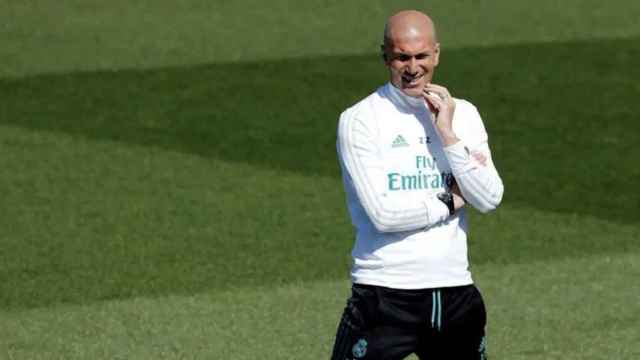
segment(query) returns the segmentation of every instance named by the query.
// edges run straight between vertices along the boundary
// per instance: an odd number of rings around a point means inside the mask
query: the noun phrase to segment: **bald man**
[[[494,210],[502,200],[503,184],[492,161],[486,131],[478,111],[470,102],[452,97],[446,87],[432,83],[434,72],[439,63],[440,47],[433,22],[426,14],[416,11],[402,11],[390,17],[385,27],[382,51],[384,62],[389,72],[389,82],[341,114],[338,131],[337,148],[349,211],[357,234],[353,250],[352,293],[339,324],[332,359],[403,359],[414,352],[420,359],[445,360],[485,359],[485,336],[486,314],[482,298],[468,270],[466,208],[472,207],[483,213]]]

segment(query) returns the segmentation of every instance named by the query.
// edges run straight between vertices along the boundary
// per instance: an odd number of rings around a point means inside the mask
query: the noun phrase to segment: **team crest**
[[[354,358],[358,359],[362,358],[366,355],[368,342],[363,338],[362,338],[357,341],[357,343],[353,345],[352,349],[352,353],[354,357]]]

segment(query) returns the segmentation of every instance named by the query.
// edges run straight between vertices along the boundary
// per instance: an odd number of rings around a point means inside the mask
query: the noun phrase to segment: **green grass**
[[[2,201],[0,224],[4,230],[1,258],[0,306],[6,309],[38,307],[61,303],[88,303],[98,300],[179,293],[191,293],[208,290],[346,277],[352,234],[344,207],[340,178],[308,175],[233,163],[149,147],[128,146],[110,141],[94,141],[40,131],[36,132],[3,127],[0,150],[14,156],[1,158],[0,166],[8,174],[0,179],[0,186],[9,190]],[[505,264],[547,259],[632,251],[640,235],[639,227],[583,215],[554,213],[529,207],[515,207],[508,203],[492,216],[473,216],[472,223],[471,254],[474,264],[491,263]]]
[[[134,359],[200,359],[205,358],[252,359],[261,354],[274,359],[325,359],[330,350],[337,321],[347,295],[348,282],[341,280],[300,283],[230,291],[209,291],[189,296],[146,297],[81,305],[75,305],[41,308],[7,314],[1,312],[0,347],[6,349],[2,355],[9,359]],[[637,290],[627,279],[640,276],[639,255],[610,256],[603,255],[553,261],[534,261],[524,264],[501,266],[483,265],[474,269],[486,301],[491,322],[488,329],[489,355],[496,359],[533,360],[634,359],[640,356],[640,347],[637,341],[637,323],[640,319],[640,303],[628,299],[637,299]]]
[[[489,2],[434,0],[428,2],[412,0],[354,0],[350,1],[320,0],[313,1],[271,0],[268,4],[254,0],[219,1],[185,0],[179,2],[140,0],[133,2],[125,0],[70,0],[52,1],[38,0],[22,1],[0,0],[0,44],[0,77],[29,75],[35,73],[101,69],[142,68],[172,65],[191,65],[199,63],[247,61],[323,55],[370,54],[379,48],[384,20],[394,11],[407,8],[426,9],[437,19],[442,41],[446,48],[503,44],[536,43],[563,40],[635,37],[640,35],[637,20],[640,14],[640,3],[627,0],[598,1],[594,0],[538,0],[534,2],[502,0]]]
[[[0,2],[5,20],[0,53],[0,189],[0,359],[250,359],[267,354],[269,359],[326,359],[348,290],[349,252],[353,239],[335,156],[335,135],[338,113],[385,81],[386,74],[375,52],[382,21],[392,8],[416,3],[328,2],[300,5],[281,0],[269,3],[191,1],[179,4],[107,2]],[[636,2],[569,1],[560,10],[554,1],[538,1],[535,8],[522,2],[435,2],[431,2],[445,45],[436,80],[478,106],[488,128],[494,156],[506,186],[505,200],[499,211],[485,217],[471,211],[470,253],[474,276],[485,295],[489,311],[490,356],[495,359],[636,359],[640,354],[637,338],[640,217],[638,126],[640,31]],[[241,27],[248,23],[263,24],[258,35]],[[357,12],[367,21],[348,22]]]
[[[247,163],[270,169],[338,177],[335,155],[335,132],[338,113],[385,81],[385,70],[374,55],[157,69],[148,71],[127,71],[38,76],[25,79],[0,80],[0,96],[6,101],[0,112],[0,123],[157,147],[235,162]],[[453,93],[477,104],[489,130],[498,166],[506,168],[507,200],[523,205],[557,211],[591,215],[628,223],[639,221],[640,196],[637,192],[611,191],[605,196],[594,195],[612,188],[632,189],[640,174],[634,160],[640,157],[640,150],[634,144],[635,115],[640,111],[640,104],[632,99],[639,93],[640,71],[634,62],[640,55],[640,38],[622,40],[459,49],[443,53],[444,62],[436,81],[449,85]],[[236,81],[239,76],[248,81]]]

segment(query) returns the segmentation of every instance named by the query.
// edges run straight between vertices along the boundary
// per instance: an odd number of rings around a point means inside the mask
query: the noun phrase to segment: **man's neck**
[[[402,90],[397,87],[391,82],[389,82],[388,85],[391,95],[393,101],[401,104],[410,108],[417,110],[426,108],[425,100],[421,97],[413,97],[405,94]]]

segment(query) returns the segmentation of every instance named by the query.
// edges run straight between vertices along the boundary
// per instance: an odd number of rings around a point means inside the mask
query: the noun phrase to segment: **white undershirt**
[[[353,253],[352,282],[403,289],[433,288],[465,285],[473,283],[468,267],[467,250],[467,222],[464,208],[450,217],[447,206],[435,197],[445,190],[448,173],[455,178],[468,204],[482,212],[487,212],[496,208],[502,199],[503,184],[491,160],[486,131],[476,108],[469,102],[457,99],[453,122],[453,131],[461,141],[444,149],[432,122],[432,115],[422,99],[408,97],[389,83],[340,114],[337,146],[349,211],[356,230],[356,239]],[[488,160],[482,165],[469,154],[481,152]]]

